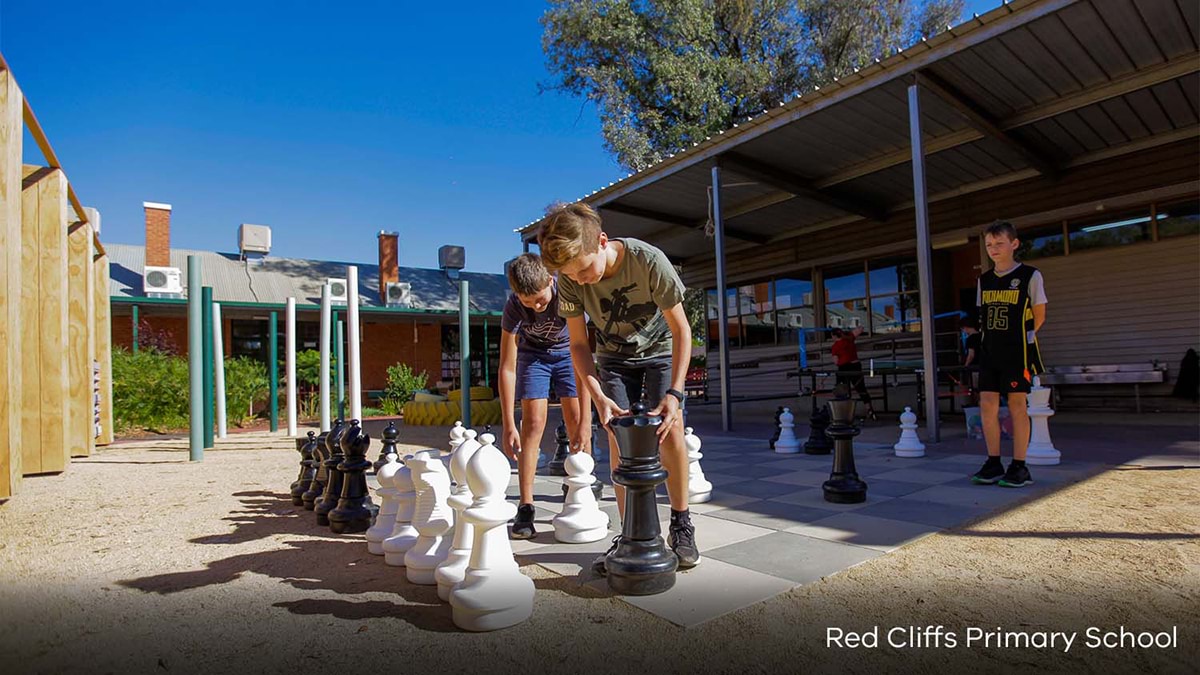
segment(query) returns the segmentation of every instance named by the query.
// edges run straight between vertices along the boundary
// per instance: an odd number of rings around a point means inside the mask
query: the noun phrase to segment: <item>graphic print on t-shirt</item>
[[[602,331],[605,334],[612,334],[617,324],[629,324],[635,331],[640,330],[653,318],[659,309],[653,300],[644,303],[630,304],[628,293],[638,287],[637,283],[614,289],[609,298],[600,299],[601,310],[609,316]]]

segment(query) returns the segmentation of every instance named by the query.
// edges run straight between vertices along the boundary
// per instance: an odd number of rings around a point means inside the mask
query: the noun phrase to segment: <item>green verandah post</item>
[[[201,293],[202,315],[202,362],[203,412],[202,417],[203,427],[203,448],[214,448],[214,427],[215,423],[214,392],[214,354],[212,337],[213,327],[213,310],[212,287],[204,286]]]

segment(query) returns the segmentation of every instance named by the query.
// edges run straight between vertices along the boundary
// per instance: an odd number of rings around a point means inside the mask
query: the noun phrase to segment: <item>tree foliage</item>
[[[938,33],[962,14],[963,0],[553,0],[543,18],[543,47],[553,79],[547,87],[587,98],[598,107],[606,147],[623,167],[635,171],[658,162],[667,155],[728,128],[736,122],[890,54],[924,34]]]

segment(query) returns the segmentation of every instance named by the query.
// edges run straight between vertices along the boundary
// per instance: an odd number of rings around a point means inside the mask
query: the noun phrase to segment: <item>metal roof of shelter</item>
[[[186,273],[188,255],[198,255],[201,263],[202,283],[213,288],[213,297],[216,302],[270,305],[284,305],[289,297],[295,297],[298,305],[319,305],[321,289],[327,278],[346,278],[348,265],[358,266],[360,306],[384,309],[379,297],[379,265],[291,258],[269,257],[244,262],[238,254],[172,248],[169,262]],[[458,312],[458,282],[448,278],[441,270],[400,267],[399,280],[411,284],[412,308],[386,308],[399,313],[427,312]],[[144,246],[109,243],[107,247],[110,263],[109,296],[117,302],[156,301],[143,293]],[[459,276],[468,281],[471,309],[475,312],[500,313],[510,292],[504,275],[464,272]]]
[[[921,108],[929,202],[933,202],[1200,136],[1200,58],[1198,54],[1200,4],[1192,0],[1016,0],[944,31],[838,81],[792,99],[583,198],[602,212],[607,233],[648,239],[677,261],[712,253],[713,241],[705,235],[713,163],[722,166],[721,205],[729,251],[855,222],[881,221],[891,213],[914,206],[907,87],[915,80],[921,84]],[[518,230],[526,242],[535,239],[539,220]]]

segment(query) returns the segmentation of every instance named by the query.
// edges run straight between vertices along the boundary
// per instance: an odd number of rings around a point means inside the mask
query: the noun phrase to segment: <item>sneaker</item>
[[[677,557],[679,569],[689,569],[696,566],[702,560],[695,542],[694,529],[689,516],[685,515],[677,518],[673,517],[669,527],[668,544]]]
[[[592,564],[592,570],[595,575],[603,577],[607,575],[606,562],[607,556],[615,551],[618,546],[621,539],[621,535],[617,535],[613,537],[612,542],[608,550],[595,559]]]
[[[1024,463],[1017,465],[1014,461],[1008,468],[1003,477],[998,480],[998,484],[1002,487],[1017,488],[1033,483],[1030,472]]]
[[[536,534],[534,523],[535,510],[533,504],[521,504],[519,507],[511,529],[511,537],[514,539],[532,539]]]
[[[989,456],[981,468],[971,477],[971,481],[976,484],[983,485],[990,485],[996,483],[1005,473],[1004,467],[999,457],[995,457]]]

